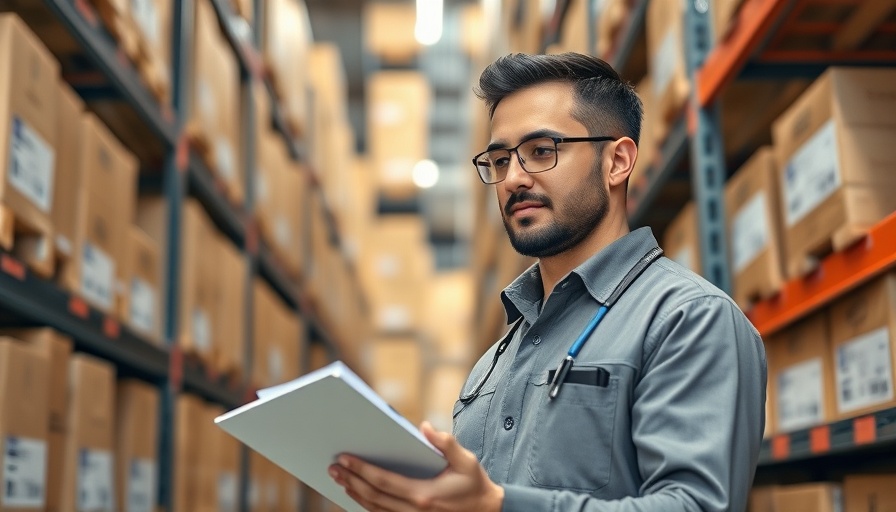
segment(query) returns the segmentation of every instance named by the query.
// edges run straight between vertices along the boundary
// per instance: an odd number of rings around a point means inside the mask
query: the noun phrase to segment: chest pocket
[[[497,387],[494,376],[485,385],[478,396],[472,401],[466,404],[457,399],[453,409],[453,429],[455,437],[462,446],[475,454],[478,460],[482,461],[486,421],[491,403]],[[461,395],[462,396],[468,391],[464,389]]]
[[[537,427],[534,431],[527,463],[530,478],[534,484],[540,487],[591,493],[609,484],[619,381],[619,375],[611,375],[606,387],[568,382],[564,383],[559,394],[552,401],[547,397],[550,386],[546,371],[533,375],[529,383],[529,394]],[[579,369],[585,365],[575,365]]]

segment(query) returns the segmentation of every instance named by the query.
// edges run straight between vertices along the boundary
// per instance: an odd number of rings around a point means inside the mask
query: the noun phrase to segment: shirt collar
[[[588,293],[601,304],[605,304],[614,290],[625,277],[631,268],[652,249],[659,246],[649,227],[643,227],[627,234],[593,255],[571,272],[580,279]],[[522,315],[530,325],[535,322],[543,296],[543,286],[539,267],[537,263],[524,272],[501,292],[501,297],[509,323],[516,322]]]

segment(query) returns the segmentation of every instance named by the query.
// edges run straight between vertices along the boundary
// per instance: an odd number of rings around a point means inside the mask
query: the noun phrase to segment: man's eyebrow
[[[526,134],[520,139],[520,143],[533,139],[546,137],[550,138],[557,137],[562,138],[564,135],[554,130],[546,129],[539,129]],[[491,151],[497,149],[507,148],[508,144],[502,140],[498,140],[491,143],[487,146],[486,151]]]

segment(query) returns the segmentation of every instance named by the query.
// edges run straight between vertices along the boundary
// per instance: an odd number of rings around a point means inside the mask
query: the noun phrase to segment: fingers
[[[370,484],[357,474],[343,466],[332,465],[329,472],[337,484],[345,488],[347,495],[357,502],[366,510],[373,512],[413,512],[413,508],[407,502],[386,493]]]
[[[421,430],[425,437],[438,449],[442,452],[451,467],[458,468],[468,468],[472,462],[478,465],[478,462],[473,454],[458,443],[456,439],[450,433],[436,431],[428,421],[421,424]]]

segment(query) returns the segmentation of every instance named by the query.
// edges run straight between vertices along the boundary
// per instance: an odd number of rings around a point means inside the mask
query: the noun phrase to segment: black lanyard
[[[548,397],[552,399],[558,395],[563,382],[573,365],[576,357],[608,311],[637,278],[655,261],[663,254],[662,248],[654,247],[631,268],[614,290],[605,303],[601,305],[597,312],[570,348],[567,355],[558,367],[554,375]],[[495,368],[499,358],[506,350],[523,321],[521,317],[511,328],[500,341],[489,370],[470,393],[459,397],[462,403],[467,404],[476,399]]]

